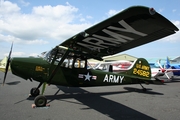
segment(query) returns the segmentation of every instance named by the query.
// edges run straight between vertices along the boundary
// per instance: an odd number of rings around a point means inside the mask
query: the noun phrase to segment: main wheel
[[[34,100],[34,102],[37,108],[38,107],[42,107],[46,106],[47,102],[47,101],[46,97],[42,95],[38,95]]]
[[[35,87],[31,89],[30,94],[34,97],[38,96],[40,92],[40,90]],[[36,91],[36,89],[37,89],[37,90]]]

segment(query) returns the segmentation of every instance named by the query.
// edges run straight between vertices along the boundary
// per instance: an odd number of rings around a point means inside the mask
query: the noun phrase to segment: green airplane
[[[162,38],[170,35],[175,33],[179,30],[177,27],[164,17],[158,13],[152,8],[141,6],[134,6],[129,8],[128,8],[112,17],[79,33],[65,41],[51,50],[45,53],[44,57],[40,58],[34,58],[30,57],[26,58],[12,58],[11,60],[12,44],[7,62],[5,74],[3,84],[4,86],[9,64],[13,74],[27,80],[33,81],[34,80],[39,82],[39,85],[37,87],[30,90],[30,94],[35,97],[34,103],[37,107],[41,107],[47,105],[47,100],[45,96],[43,96],[46,84],[51,84],[56,85],[78,87],[103,86],[114,85],[135,84],[140,84],[145,92],[147,90],[140,83],[153,84],[161,83],[164,82],[156,78],[151,78],[151,71],[150,67],[148,63],[145,59],[141,58],[137,59],[127,71],[116,73],[112,72],[112,65],[109,65],[107,71],[89,68],[88,63],[88,59],[93,58],[93,59],[102,60],[102,57],[115,54]],[[39,89],[43,84],[41,96]]]

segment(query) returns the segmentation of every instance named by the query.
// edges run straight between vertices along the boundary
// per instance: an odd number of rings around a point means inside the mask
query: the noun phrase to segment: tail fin
[[[151,69],[149,64],[146,59],[142,58],[139,58],[135,61],[134,62],[131,66],[128,71],[125,72],[131,77],[141,79],[151,79]]]
[[[166,67],[165,65],[166,69],[167,69],[171,67],[169,58],[167,56],[166,63]]]

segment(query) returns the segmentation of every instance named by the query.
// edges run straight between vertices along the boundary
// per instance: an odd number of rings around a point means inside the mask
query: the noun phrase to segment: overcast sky
[[[31,56],[36,56],[41,53],[50,49],[61,43],[67,39],[99,22],[100,22],[117,13],[128,7],[135,5],[141,5],[154,8],[158,12],[164,16],[171,21],[180,29],[180,0],[176,0],[170,1],[159,0],[156,2],[152,0],[148,2],[144,0],[138,0],[134,1],[130,0],[72,0],[55,0],[51,1],[41,0],[0,0],[0,60],[9,54],[12,41],[14,44],[13,49],[12,56],[24,57]],[[129,54],[136,57],[143,57],[148,58],[153,57],[180,56],[180,31],[175,34],[170,36],[148,44],[123,52],[124,53]]]

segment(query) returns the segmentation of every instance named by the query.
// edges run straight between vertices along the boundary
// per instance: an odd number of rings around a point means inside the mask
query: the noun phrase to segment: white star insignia
[[[91,74],[90,76],[88,71],[87,75],[83,75],[85,76],[85,82],[86,80],[90,81],[90,77],[92,77]]]

